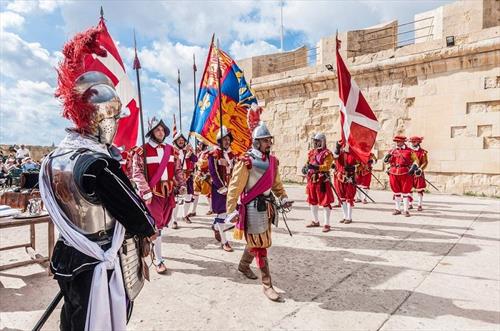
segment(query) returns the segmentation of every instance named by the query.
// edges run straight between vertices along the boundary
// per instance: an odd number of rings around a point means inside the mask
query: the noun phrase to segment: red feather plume
[[[70,41],[66,43],[62,51],[64,58],[59,64],[57,71],[58,75],[58,86],[54,95],[63,102],[63,111],[62,115],[69,120],[73,121],[78,131],[82,133],[88,133],[91,125],[95,107],[90,103],[80,94],[75,89],[75,84],[76,80],[79,76],[87,71],[85,67],[85,57],[92,54],[96,54],[103,57],[107,55],[106,50],[102,48],[99,42],[99,34],[102,30],[94,27],[77,34]]]

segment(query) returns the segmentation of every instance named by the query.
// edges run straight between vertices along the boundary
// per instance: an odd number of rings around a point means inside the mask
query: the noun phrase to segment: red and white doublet
[[[181,168],[180,160],[176,151],[171,145],[150,141],[136,150],[132,162],[132,179],[135,183],[141,197],[146,201],[152,199],[148,207],[155,220],[158,229],[162,229],[163,227],[167,226],[170,221],[175,204],[174,193],[174,189],[185,185],[185,180]],[[171,153],[166,166],[162,172],[159,181],[152,187],[148,184],[159,170],[160,165],[165,153]],[[144,152],[146,161],[147,179],[144,175]]]

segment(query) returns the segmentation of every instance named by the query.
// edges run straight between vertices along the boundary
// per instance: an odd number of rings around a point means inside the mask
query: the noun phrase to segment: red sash
[[[246,226],[246,205],[256,198],[259,195],[268,190],[272,188],[276,172],[276,158],[273,156],[269,156],[269,166],[267,170],[251,189],[247,192],[243,192],[240,197],[241,204],[240,204],[238,209],[239,215],[239,220],[235,226],[235,230],[234,237],[238,239],[242,239]]]
[[[168,145],[166,145],[165,144],[163,157],[155,173],[151,178],[151,179],[148,184],[151,188],[155,187],[161,178],[161,177],[164,172],[165,168],[166,168],[172,153],[172,146]]]

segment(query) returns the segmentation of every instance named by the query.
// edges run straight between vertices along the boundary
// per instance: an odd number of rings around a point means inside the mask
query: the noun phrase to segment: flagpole
[[[195,58],[195,54],[193,52],[193,91],[194,103],[193,112],[196,108],[197,97],[196,88],[196,74],[197,70]],[[198,143],[196,135],[195,138],[195,151]],[[188,141],[190,136],[189,134]],[[194,113],[193,116],[194,118]]]
[[[138,93],[139,109],[140,120],[142,145],[144,146],[145,144],[144,126],[143,113],[142,101],[139,70],[141,67],[139,59],[137,53],[136,40],[135,29],[134,32],[134,47],[135,55],[134,59],[133,68],[136,72],[136,77]],[[146,154],[147,153],[143,152],[144,172],[145,177],[148,178],[146,163]]]
[[[179,131],[182,135],[182,120],[181,101],[181,82],[180,75],[180,71],[178,68],[178,81],[177,79],[178,87],[178,97],[179,107],[178,105],[179,111]]]
[[[223,132],[223,113],[222,104],[221,83],[221,78],[222,74],[220,66],[219,53],[219,39],[217,39],[216,55],[217,57],[217,77],[218,97],[219,111],[220,127],[220,134],[221,138],[219,143],[221,150],[222,152],[223,150],[222,138]]]

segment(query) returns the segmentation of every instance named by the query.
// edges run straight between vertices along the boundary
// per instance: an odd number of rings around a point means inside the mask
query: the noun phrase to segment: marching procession
[[[60,320],[61,330],[124,330],[132,314],[134,300],[150,276],[146,258],[151,257],[157,274],[167,275],[168,265],[162,246],[162,239],[168,243],[169,231],[181,228],[198,216],[197,207],[200,199],[206,199],[212,221],[206,224],[222,251],[234,254],[233,241],[244,240],[245,244],[237,270],[248,279],[260,279],[265,297],[274,302],[284,301],[273,286],[267,250],[272,246],[273,226],[293,210],[294,201],[288,198],[281,176],[272,133],[260,118],[265,109],[261,107],[236,63],[212,40],[188,135],[177,129],[174,117],[172,132],[165,118],[151,117],[144,131],[136,135],[120,131],[124,119],[136,116],[142,124],[141,92],[137,114],[131,113],[130,104],[119,95],[115,80],[103,68],[107,57],[117,57],[117,51],[102,19],[98,26],[77,34],[64,47],[62,60],[57,68],[58,84],[56,95],[62,103],[63,115],[74,124],[58,147],[44,159],[40,174],[40,192],[46,207],[60,234],[50,266],[64,302]],[[420,136],[407,137],[400,135],[394,137],[394,148],[380,158],[374,147],[377,130],[377,120],[349,73],[338,52],[341,44],[337,40],[337,70],[342,107],[341,126],[347,126],[354,111],[367,119],[366,127],[343,130],[341,140],[329,142],[325,133],[317,132],[312,137],[312,146],[303,162],[302,174],[307,182],[304,197],[310,209],[311,219],[303,221],[306,228],[320,228],[323,233],[331,232],[336,221],[346,226],[356,221],[355,204],[374,202],[369,193],[372,179],[379,181],[372,172],[377,161],[385,163],[394,202],[394,215],[411,216],[410,210],[422,211],[426,181],[424,171],[429,161]],[[139,137],[140,144],[124,144],[122,140],[126,136]],[[356,104],[349,99],[354,90],[360,97]],[[134,65],[139,79],[140,64],[136,54]],[[261,274],[257,275],[250,269],[253,261]],[[190,137],[196,138],[195,148],[191,145]],[[171,135],[172,145],[166,142]],[[116,147],[127,146],[125,151]]]

